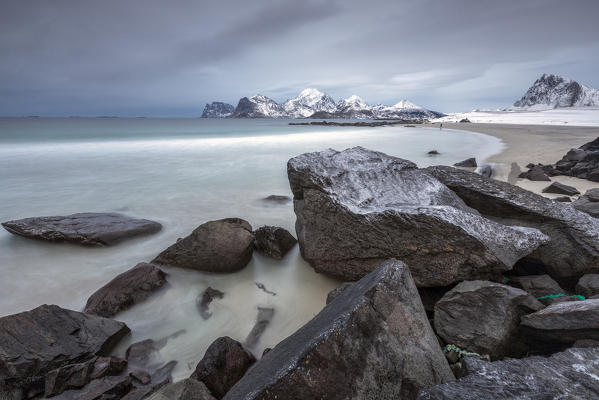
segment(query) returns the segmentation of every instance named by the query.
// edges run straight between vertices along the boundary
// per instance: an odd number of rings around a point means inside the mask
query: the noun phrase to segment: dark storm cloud
[[[279,100],[290,98],[306,86],[317,87],[337,98],[357,93],[371,103],[394,102],[404,97],[442,111],[509,106],[543,71],[562,74],[599,88],[597,65],[599,61],[599,1],[528,0],[478,1],[455,0],[337,1],[234,1],[86,0],[9,0],[0,2],[0,115],[102,115],[198,115],[205,101],[222,100],[234,103],[241,97],[259,92]]]

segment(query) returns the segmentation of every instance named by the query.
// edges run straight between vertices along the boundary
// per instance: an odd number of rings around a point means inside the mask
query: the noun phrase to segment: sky
[[[206,102],[223,101],[236,105],[239,98],[260,93],[280,102],[293,97],[306,87],[315,87],[338,99],[357,94],[370,104],[393,104],[404,98],[433,110],[449,112],[509,107],[542,73],[555,73],[599,89],[599,0],[367,0],[251,0],[235,1],[149,0],[0,0],[0,116],[96,116],[100,115],[186,117],[199,117]]]

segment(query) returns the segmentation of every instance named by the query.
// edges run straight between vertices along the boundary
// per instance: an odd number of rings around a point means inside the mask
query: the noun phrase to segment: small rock
[[[245,340],[244,345],[249,348],[254,348],[258,343],[260,338],[270,323],[274,315],[274,309],[265,307],[258,307],[257,321]]]
[[[131,238],[136,236],[149,234],[157,232],[161,229],[161,224],[153,221],[142,219],[135,219],[118,214],[110,213],[81,213],[65,216],[35,217],[5,222],[1,225],[11,233],[29,238],[39,239],[52,242],[68,242],[86,245],[102,246],[114,244],[122,240]]]
[[[562,194],[570,196],[572,196],[580,193],[577,189],[571,186],[565,185],[558,182],[553,182],[552,184],[542,190],[543,193],[547,193]]]
[[[237,218],[228,218],[202,224],[186,237],[172,245],[157,256],[151,263],[161,264],[204,271],[225,273],[238,271],[246,266],[252,258],[254,237],[251,226],[247,221]]]
[[[426,154],[433,155],[439,155],[440,153],[436,150],[432,150],[430,151]]]
[[[145,371],[135,369],[137,370],[130,371],[129,376],[143,385],[146,385],[151,382],[151,377],[149,373]]]
[[[158,268],[148,263],[140,263],[131,269],[117,276],[103,287],[99,289],[88,299],[84,312],[105,317],[111,317],[119,312],[127,309],[149,297],[153,292],[163,286],[166,282],[166,274]]]
[[[54,396],[63,392],[69,389],[77,389],[86,385],[90,380],[90,376],[94,367],[95,358],[82,363],[80,363],[67,365],[51,371],[45,376],[45,385],[44,396],[49,397]]]
[[[205,384],[194,379],[189,378],[172,384],[166,385],[155,393],[149,396],[146,400],[213,400],[215,399],[211,394]]]
[[[468,118],[464,118],[459,121],[461,123],[469,123],[471,122]]]
[[[599,188],[593,188],[587,190],[584,195],[586,197],[592,202],[599,202]]]
[[[524,178],[528,179],[532,181],[549,181],[551,180],[546,174],[542,167],[543,166],[535,165],[529,171],[521,173],[518,178]]]
[[[584,195],[579,197],[576,201],[572,203],[572,206],[578,210],[586,213],[596,218],[599,218],[599,189],[589,189]]]
[[[581,339],[583,340],[578,340],[571,346],[574,348],[590,348],[599,347],[599,342],[598,340],[586,339]]]
[[[454,166],[461,167],[477,167],[477,163],[475,158],[470,158],[454,164]]]
[[[553,199],[555,201],[568,203],[572,201],[570,197],[566,196],[560,196]]]
[[[126,376],[109,376],[92,381],[80,390],[69,390],[64,392],[60,395],[52,398],[56,400],[88,400],[119,399],[126,395],[132,388],[132,381],[130,377]]]
[[[270,195],[265,198],[261,199],[265,202],[273,203],[278,204],[285,204],[290,203],[292,199],[288,196],[280,195]]]
[[[491,166],[487,164],[486,164],[482,166],[476,171],[476,172],[483,176],[488,177],[486,178],[491,178],[493,174],[493,170]]]
[[[132,344],[127,348],[125,356],[128,362],[134,364],[138,366],[147,366],[158,349],[158,347],[155,341],[151,339],[147,339]]]
[[[196,305],[202,318],[206,320],[211,317],[212,313],[208,312],[211,302],[215,299],[221,299],[224,297],[224,293],[218,290],[211,287],[208,287],[198,299],[197,298]]]
[[[552,279],[549,275],[545,274],[543,275],[517,276],[511,277],[509,283],[516,287],[520,288],[524,290],[544,304],[547,305],[562,301],[572,301],[569,296],[549,298],[551,297],[543,298],[544,296],[561,294],[565,292],[556,281]]]
[[[264,226],[254,231],[255,240],[254,243],[256,250],[266,255],[276,259],[282,259],[289,250],[294,247],[297,241],[288,231],[282,228],[273,226]]]
[[[587,298],[597,295],[599,295],[599,274],[586,274],[581,277],[576,286],[576,293],[582,295]]]
[[[98,357],[94,363],[94,367],[91,374],[91,379],[97,379],[102,378],[106,376],[113,376],[120,375],[124,371],[128,364],[127,360],[117,357]]]
[[[246,372],[256,361],[255,357],[250,353],[244,349],[242,345],[229,337],[225,336],[217,339],[210,345],[201,361],[199,362],[190,378],[203,382],[215,398],[221,399],[229,390]]]

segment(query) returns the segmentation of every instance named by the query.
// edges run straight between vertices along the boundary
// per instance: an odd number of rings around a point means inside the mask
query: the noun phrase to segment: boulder
[[[215,399],[210,393],[205,384],[194,379],[189,378],[178,382],[167,385],[148,397],[147,400],[213,400]]]
[[[137,236],[151,234],[157,232],[161,229],[161,224],[148,220],[131,218],[123,215],[112,213],[79,213],[66,216],[35,217],[3,222],[2,226],[11,233],[25,237],[53,242],[68,242],[93,246],[100,246],[111,245],[123,240]]]
[[[209,319],[213,315],[209,310],[210,305],[214,299],[221,299],[224,297],[224,293],[218,290],[211,287],[208,287],[196,301],[196,305],[200,313],[201,317],[205,320]]]
[[[427,153],[429,155],[439,155],[440,153],[436,150],[432,150]]]
[[[160,347],[157,342],[152,339],[147,339],[131,344],[126,350],[125,356],[126,360],[136,366],[144,367],[150,364],[154,356]]]
[[[147,263],[140,263],[131,269],[125,272],[120,274],[90,296],[83,312],[110,318],[119,312],[127,309],[144,300],[166,283],[166,273],[155,266]]]
[[[32,310],[0,318],[0,374],[8,387],[23,388],[25,392],[30,391],[44,392],[45,376],[51,371],[72,364],[84,362],[92,359],[97,355],[106,355],[122,337],[129,333],[129,329],[124,323],[61,308],[55,305],[42,305]]]
[[[475,158],[471,158],[455,163],[454,166],[461,167],[470,167],[474,168],[477,167],[477,163]]]
[[[576,286],[576,293],[582,295],[587,298],[597,295],[599,295],[599,274],[587,274],[582,276],[578,282]]]
[[[285,204],[290,203],[292,199],[288,196],[282,195],[270,195],[262,199],[264,202],[274,204]]]
[[[566,185],[559,182],[552,182],[552,183],[541,191],[544,193],[562,194],[565,195],[572,196],[580,193],[577,189],[571,186]]]
[[[572,206],[578,210],[586,213],[596,218],[599,218],[599,189],[595,188],[596,189],[590,189],[582,196],[572,203]]]
[[[555,173],[557,174],[577,177],[583,179],[587,179],[592,181],[599,182],[599,137],[591,142],[587,143],[576,149],[572,149],[566,153],[562,159],[555,164]]]
[[[244,268],[252,258],[254,236],[250,225],[247,221],[237,218],[228,218],[220,220],[206,222],[198,227],[188,236],[178,241],[162,252],[151,262],[154,263],[213,272],[234,272]]]
[[[427,318],[409,269],[404,263],[394,260],[389,260],[343,292],[308,323],[264,355],[226,395],[224,399],[297,399],[394,398],[409,399],[414,398],[420,389],[436,384],[450,381],[454,379]]]
[[[248,335],[244,343],[245,346],[251,349],[255,347],[258,343],[262,335],[270,323],[274,315],[274,308],[266,307],[258,307],[258,311],[256,323]]]
[[[344,282],[328,293],[326,300],[326,304],[328,304],[331,302],[347,289],[351,287],[353,284],[353,282]]]
[[[491,178],[493,174],[493,170],[491,165],[486,164],[478,168],[476,172],[485,177],[490,178]]]
[[[572,202],[571,198],[568,196],[558,196],[560,197],[556,197],[552,200],[565,203],[569,203]]]
[[[434,305],[434,325],[436,333],[447,343],[455,345],[470,352],[490,355],[493,360],[507,356],[513,357],[520,356],[527,350],[519,330],[520,318],[524,315],[543,309],[543,305],[525,291],[498,283],[483,281],[464,281],[448,292]]]
[[[524,290],[537,299],[542,303],[546,305],[552,304],[557,302],[579,300],[570,296],[548,297],[554,295],[564,294],[565,292],[556,281],[552,279],[549,275],[544,274],[542,275],[520,276],[512,276],[509,281],[510,285],[520,288]]]
[[[256,250],[270,257],[277,259],[282,259],[289,250],[294,247],[297,241],[288,231],[282,228],[273,226],[262,226],[254,232],[255,239],[254,244]]]
[[[450,167],[436,166],[427,168],[429,172],[455,192],[469,206],[490,218],[507,225],[522,225],[538,229],[550,237],[552,241],[542,245],[519,263],[524,267],[528,266],[538,274],[546,273],[566,287],[573,287],[575,283],[584,273],[599,273],[599,220],[575,209],[505,182],[484,178],[476,174]]]
[[[57,395],[69,389],[75,389],[83,387],[90,381],[96,359],[94,358],[82,363],[69,364],[51,371],[45,376],[45,388],[44,393],[45,397],[49,397]]]
[[[209,346],[204,356],[197,366],[190,378],[195,379],[204,383],[214,397],[221,399],[230,389],[246,372],[256,361],[255,357],[250,353],[238,342],[226,336],[217,339]]]
[[[599,348],[576,348],[555,354],[548,358],[539,356],[501,361],[489,362],[472,357],[466,358],[462,361],[466,376],[456,381],[425,389],[418,395],[418,400],[493,400],[516,399],[526,400],[557,399],[594,399],[599,398],[599,386],[596,381],[599,374]]]
[[[103,377],[108,376],[120,375],[127,367],[128,362],[124,359],[117,357],[97,357],[95,361],[93,370],[92,370],[90,378],[93,379],[98,379]]]
[[[353,281],[359,279],[374,269],[384,260],[395,257],[408,263],[418,286],[445,286],[466,279],[488,279],[512,268],[515,262],[531,252],[549,238],[534,229],[507,227],[480,216],[476,211],[466,206],[460,198],[426,171],[418,169],[412,162],[362,148],[357,147],[340,152],[333,150],[303,154],[288,161],[288,176],[294,196],[294,208],[297,219],[296,230],[302,255],[317,271],[335,276],[345,281]]]
[[[569,302],[564,302],[551,305],[539,311],[522,317],[521,324],[523,331],[531,340],[549,343],[562,343],[567,344],[572,343],[578,340],[587,339],[599,340],[599,299],[588,299],[583,301]]]
[[[540,165],[535,165],[528,171],[522,173],[517,177],[528,179],[532,181],[549,181],[551,180]]]
[[[56,400],[98,400],[119,399],[126,395],[132,388],[132,379],[128,376],[109,376],[92,381],[80,390],[68,390],[53,398]]]

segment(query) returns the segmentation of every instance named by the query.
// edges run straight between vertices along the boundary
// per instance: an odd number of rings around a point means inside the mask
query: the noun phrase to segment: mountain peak
[[[403,99],[399,101],[399,102],[392,106],[393,108],[400,109],[423,109],[423,108],[405,99]]]
[[[520,100],[516,101],[512,107],[516,109],[537,110],[549,109],[567,107],[576,107],[599,106],[599,90],[582,85],[575,81],[553,74],[544,73],[541,77],[537,79]]]

